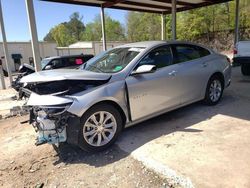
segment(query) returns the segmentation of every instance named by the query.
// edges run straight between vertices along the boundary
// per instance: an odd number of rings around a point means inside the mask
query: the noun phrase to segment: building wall
[[[103,51],[103,47],[102,42],[94,41],[92,46],[94,47],[90,48],[75,48],[63,49],[57,48],[57,47],[56,43],[50,42],[39,42],[41,60],[42,59],[51,56],[73,55],[82,54],[91,54],[96,55]],[[9,52],[10,66],[12,71],[15,71],[16,67],[15,69],[14,61],[11,56],[13,54],[20,54],[22,55],[21,64],[28,63],[29,65],[29,59],[33,57],[32,52],[31,43],[29,42],[9,42],[7,43]],[[127,44],[124,42],[107,42],[107,49],[113,48],[114,47],[120,45]],[[0,57],[2,60],[3,64],[3,68],[6,70],[5,60],[4,56],[3,47],[2,43],[0,41]]]
[[[61,48],[57,48],[58,52],[58,55],[75,55],[83,53],[84,54],[91,54],[96,55],[103,51],[103,47],[102,42],[94,41],[92,43],[92,48],[66,48],[68,49]],[[108,49],[121,45],[126,44],[126,42],[107,42],[107,49]]]
[[[32,52],[31,43],[29,42],[7,42],[9,54],[10,64],[10,66],[12,71],[15,71],[15,68],[14,61],[11,56],[13,54],[21,54],[22,56],[21,63],[29,63],[29,58],[32,57],[33,57]],[[57,47],[56,43],[44,42],[40,42],[39,44],[40,50],[40,54],[41,58],[44,58],[48,56],[56,56],[57,54],[56,47]],[[4,55],[3,46],[1,42],[0,44],[0,56],[2,60],[3,64],[3,68],[6,70],[5,60]]]
[[[59,56],[68,55],[72,55],[87,54],[94,54],[94,52],[93,48],[88,48],[90,49],[58,49],[58,54]]]
[[[93,42],[94,54],[95,55],[96,55],[103,51],[103,46],[102,42]],[[121,45],[126,44],[126,42],[107,42],[107,49],[108,49]]]

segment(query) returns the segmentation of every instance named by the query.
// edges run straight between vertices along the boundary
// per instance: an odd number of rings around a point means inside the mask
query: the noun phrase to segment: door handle
[[[171,76],[176,76],[177,71],[173,71],[168,74]]]
[[[207,67],[209,65],[205,62],[203,62],[202,65],[203,67]]]

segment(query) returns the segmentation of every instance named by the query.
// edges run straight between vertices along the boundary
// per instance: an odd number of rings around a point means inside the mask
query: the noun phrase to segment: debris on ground
[[[24,105],[26,101],[24,100],[18,100],[15,90],[11,89],[7,89],[5,90],[1,90],[0,95],[0,120],[16,116],[20,116],[27,115],[28,113],[28,109],[22,106]]]
[[[153,172],[134,159],[127,153],[121,150],[115,145],[105,151],[96,153],[87,153],[78,148],[66,144],[62,145],[58,148],[58,152],[50,145],[48,144],[36,147],[32,141],[35,139],[35,134],[33,128],[27,124],[21,125],[18,123],[27,119],[27,116],[20,117],[16,116],[0,121],[0,187],[34,187],[38,188],[49,187],[82,187],[86,188],[99,187],[120,187],[124,188],[137,187],[151,187],[149,188],[160,187],[165,188],[169,187],[166,180]]]

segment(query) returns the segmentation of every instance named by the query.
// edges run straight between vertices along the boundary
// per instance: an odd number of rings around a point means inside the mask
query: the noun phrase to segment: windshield
[[[108,51],[104,52],[100,54],[94,58],[89,60],[86,64],[81,67],[81,69],[85,69],[86,70],[95,72],[112,73],[118,72],[125,68],[144,48],[116,48]]]
[[[49,63],[51,59],[46,59],[48,58],[44,59],[41,61],[42,70],[48,63]]]

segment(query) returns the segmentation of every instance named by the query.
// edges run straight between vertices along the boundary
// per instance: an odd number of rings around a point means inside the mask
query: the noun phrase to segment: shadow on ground
[[[173,134],[178,131],[185,132],[189,132],[191,136],[203,131],[203,130],[191,128],[191,126],[210,119],[219,114],[232,117],[246,120],[250,120],[250,88],[247,82],[250,81],[250,77],[244,77],[238,74],[233,77],[233,84],[227,89],[226,89],[222,100],[217,106],[207,106],[199,102],[179,109],[162,115],[149,120],[130,128],[128,128],[123,131],[115,145],[105,151],[93,154],[87,153],[75,147],[67,146],[62,147],[59,155],[60,159],[55,164],[62,162],[67,163],[86,163],[96,167],[115,162],[127,156],[132,152],[141,146],[155,139],[165,135]],[[127,152],[123,152],[125,147]],[[123,147],[123,150],[119,149]]]
[[[103,151],[94,153],[90,153],[86,152],[75,146],[73,146],[68,144],[64,144],[59,147],[60,148],[55,148],[56,151],[58,155],[58,160],[54,162],[54,165],[57,165],[61,163],[69,164],[73,164],[84,163],[93,166],[98,167],[113,163],[128,156],[129,154],[120,149],[117,145],[114,145],[107,149]]]

